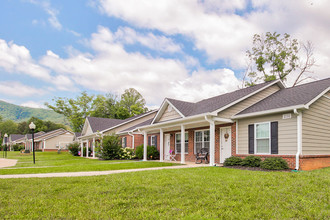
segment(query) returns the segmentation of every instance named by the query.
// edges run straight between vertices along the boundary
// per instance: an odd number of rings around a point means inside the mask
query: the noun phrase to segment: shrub
[[[18,144],[14,144],[16,145],[13,145],[13,150],[16,151],[20,151],[24,149],[25,149],[24,146]]]
[[[288,167],[287,161],[282,158],[276,157],[270,157],[272,158],[267,158],[262,162],[261,163],[260,167],[264,169],[274,170],[278,170],[289,169],[289,165]]]
[[[239,157],[232,156],[230,157],[226,159],[225,158],[224,165],[225,166],[237,166],[241,165],[242,159]]]
[[[70,153],[74,156],[79,156],[78,151],[79,153],[80,149],[79,143],[71,143],[68,145],[68,149]]]
[[[147,146],[147,158],[150,159],[155,159],[153,160],[159,159],[159,152],[156,147],[152,146]],[[139,146],[136,149],[135,154],[138,159],[143,159],[143,156],[144,148],[143,144]]]
[[[120,158],[123,159],[134,159],[135,157],[134,153],[134,149],[128,148],[121,148]]]
[[[110,136],[105,136],[103,139],[103,143],[102,147],[100,147],[99,157],[100,159],[109,160],[116,159],[120,159],[121,153],[121,145],[119,137],[116,135],[108,135]]]
[[[241,165],[244,166],[255,167],[259,167],[261,162],[261,158],[256,156],[251,156],[253,155],[249,156],[248,156],[243,159]]]

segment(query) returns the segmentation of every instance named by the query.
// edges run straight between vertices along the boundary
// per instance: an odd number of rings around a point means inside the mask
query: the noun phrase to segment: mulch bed
[[[273,170],[263,169],[259,167],[255,167],[239,166],[224,166],[222,167],[228,168],[239,169],[243,170],[256,171],[274,172],[289,172],[293,171],[291,169],[279,170]]]

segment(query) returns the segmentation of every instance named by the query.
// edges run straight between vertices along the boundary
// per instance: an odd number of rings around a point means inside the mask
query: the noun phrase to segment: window
[[[175,136],[175,150],[176,154],[182,153],[181,152],[181,133],[176,133]],[[188,154],[188,132],[185,132],[185,154]]]
[[[156,140],[157,136],[151,136],[151,146],[156,146]]]
[[[122,140],[122,147],[125,148],[127,147],[127,137],[123,137]]]
[[[195,131],[195,154],[201,150],[203,148],[207,150],[207,152],[209,152],[210,138],[209,130],[206,130],[202,131]]]
[[[270,123],[268,122],[264,123],[259,123],[255,124],[255,152],[258,154],[269,154],[270,152]]]

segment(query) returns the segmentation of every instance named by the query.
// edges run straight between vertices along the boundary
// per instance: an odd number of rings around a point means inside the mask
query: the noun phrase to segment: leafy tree
[[[299,43],[297,39],[292,39],[290,35],[286,33],[282,36],[275,32],[273,33],[267,32],[265,36],[261,35],[255,34],[253,38],[253,46],[251,52],[249,49],[246,53],[250,61],[243,81],[245,81],[247,77],[251,80],[245,84],[250,87],[259,81],[271,81],[276,79],[287,80],[288,75],[296,74],[293,86],[294,86],[300,83],[304,80],[311,77],[305,77],[304,74],[310,72],[311,68],[315,63],[315,59],[313,57],[313,47],[311,42],[303,43]],[[305,60],[298,56],[301,54],[305,54]]]
[[[143,97],[137,90],[133,88],[130,88],[125,90],[124,94],[121,95],[121,99],[119,104],[121,108],[127,109],[128,113],[130,117],[146,112],[148,109],[145,107],[146,103],[145,99]]]
[[[63,115],[67,118],[71,125],[71,126],[75,132],[79,132],[82,130],[85,118],[91,115],[92,109],[92,105],[94,97],[94,95],[89,95],[85,92],[82,92],[80,96],[77,97],[77,99],[58,98],[54,98],[53,101],[55,101],[55,105],[54,106],[49,104],[50,103],[45,103],[46,106],[56,112]]]
[[[119,137],[117,135],[113,134],[112,135],[108,135],[103,137],[102,144],[103,142],[101,149],[100,147],[99,157],[102,159],[107,160],[120,159],[121,150],[121,146]]]
[[[98,117],[120,119],[125,119],[145,112],[148,110],[145,106],[145,101],[141,94],[135,89],[131,88],[126,90],[124,94],[121,95],[121,99],[118,100],[117,96],[111,94],[101,95],[93,96],[95,95],[89,95],[85,92],[82,92],[80,96],[77,97],[77,99],[57,98],[57,97],[52,100],[55,101],[55,105],[50,105],[49,103],[45,103],[46,106],[58,113],[63,115],[67,118],[75,132],[80,132],[82,129],[84,124],[85,118],[89,116]]]
[[[7,121],[0,122],[0,129],[2,137],[6,132],[8,135],[17,133],[17,125],[14,121],[10,120],[5,120]]]

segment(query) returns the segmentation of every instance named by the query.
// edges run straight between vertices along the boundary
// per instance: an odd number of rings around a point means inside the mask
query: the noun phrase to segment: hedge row
[[[283,158],[275,157],[266,158],[263,162],[260,157],[254,156],[248,156],[243,159],[239,157],[232,156],[232,157],[227,158],[224,162],[224,166],[241,166],[256,167],[260,167],[264,169],[275,170],[280,170],[289,169],[287,162]]]

